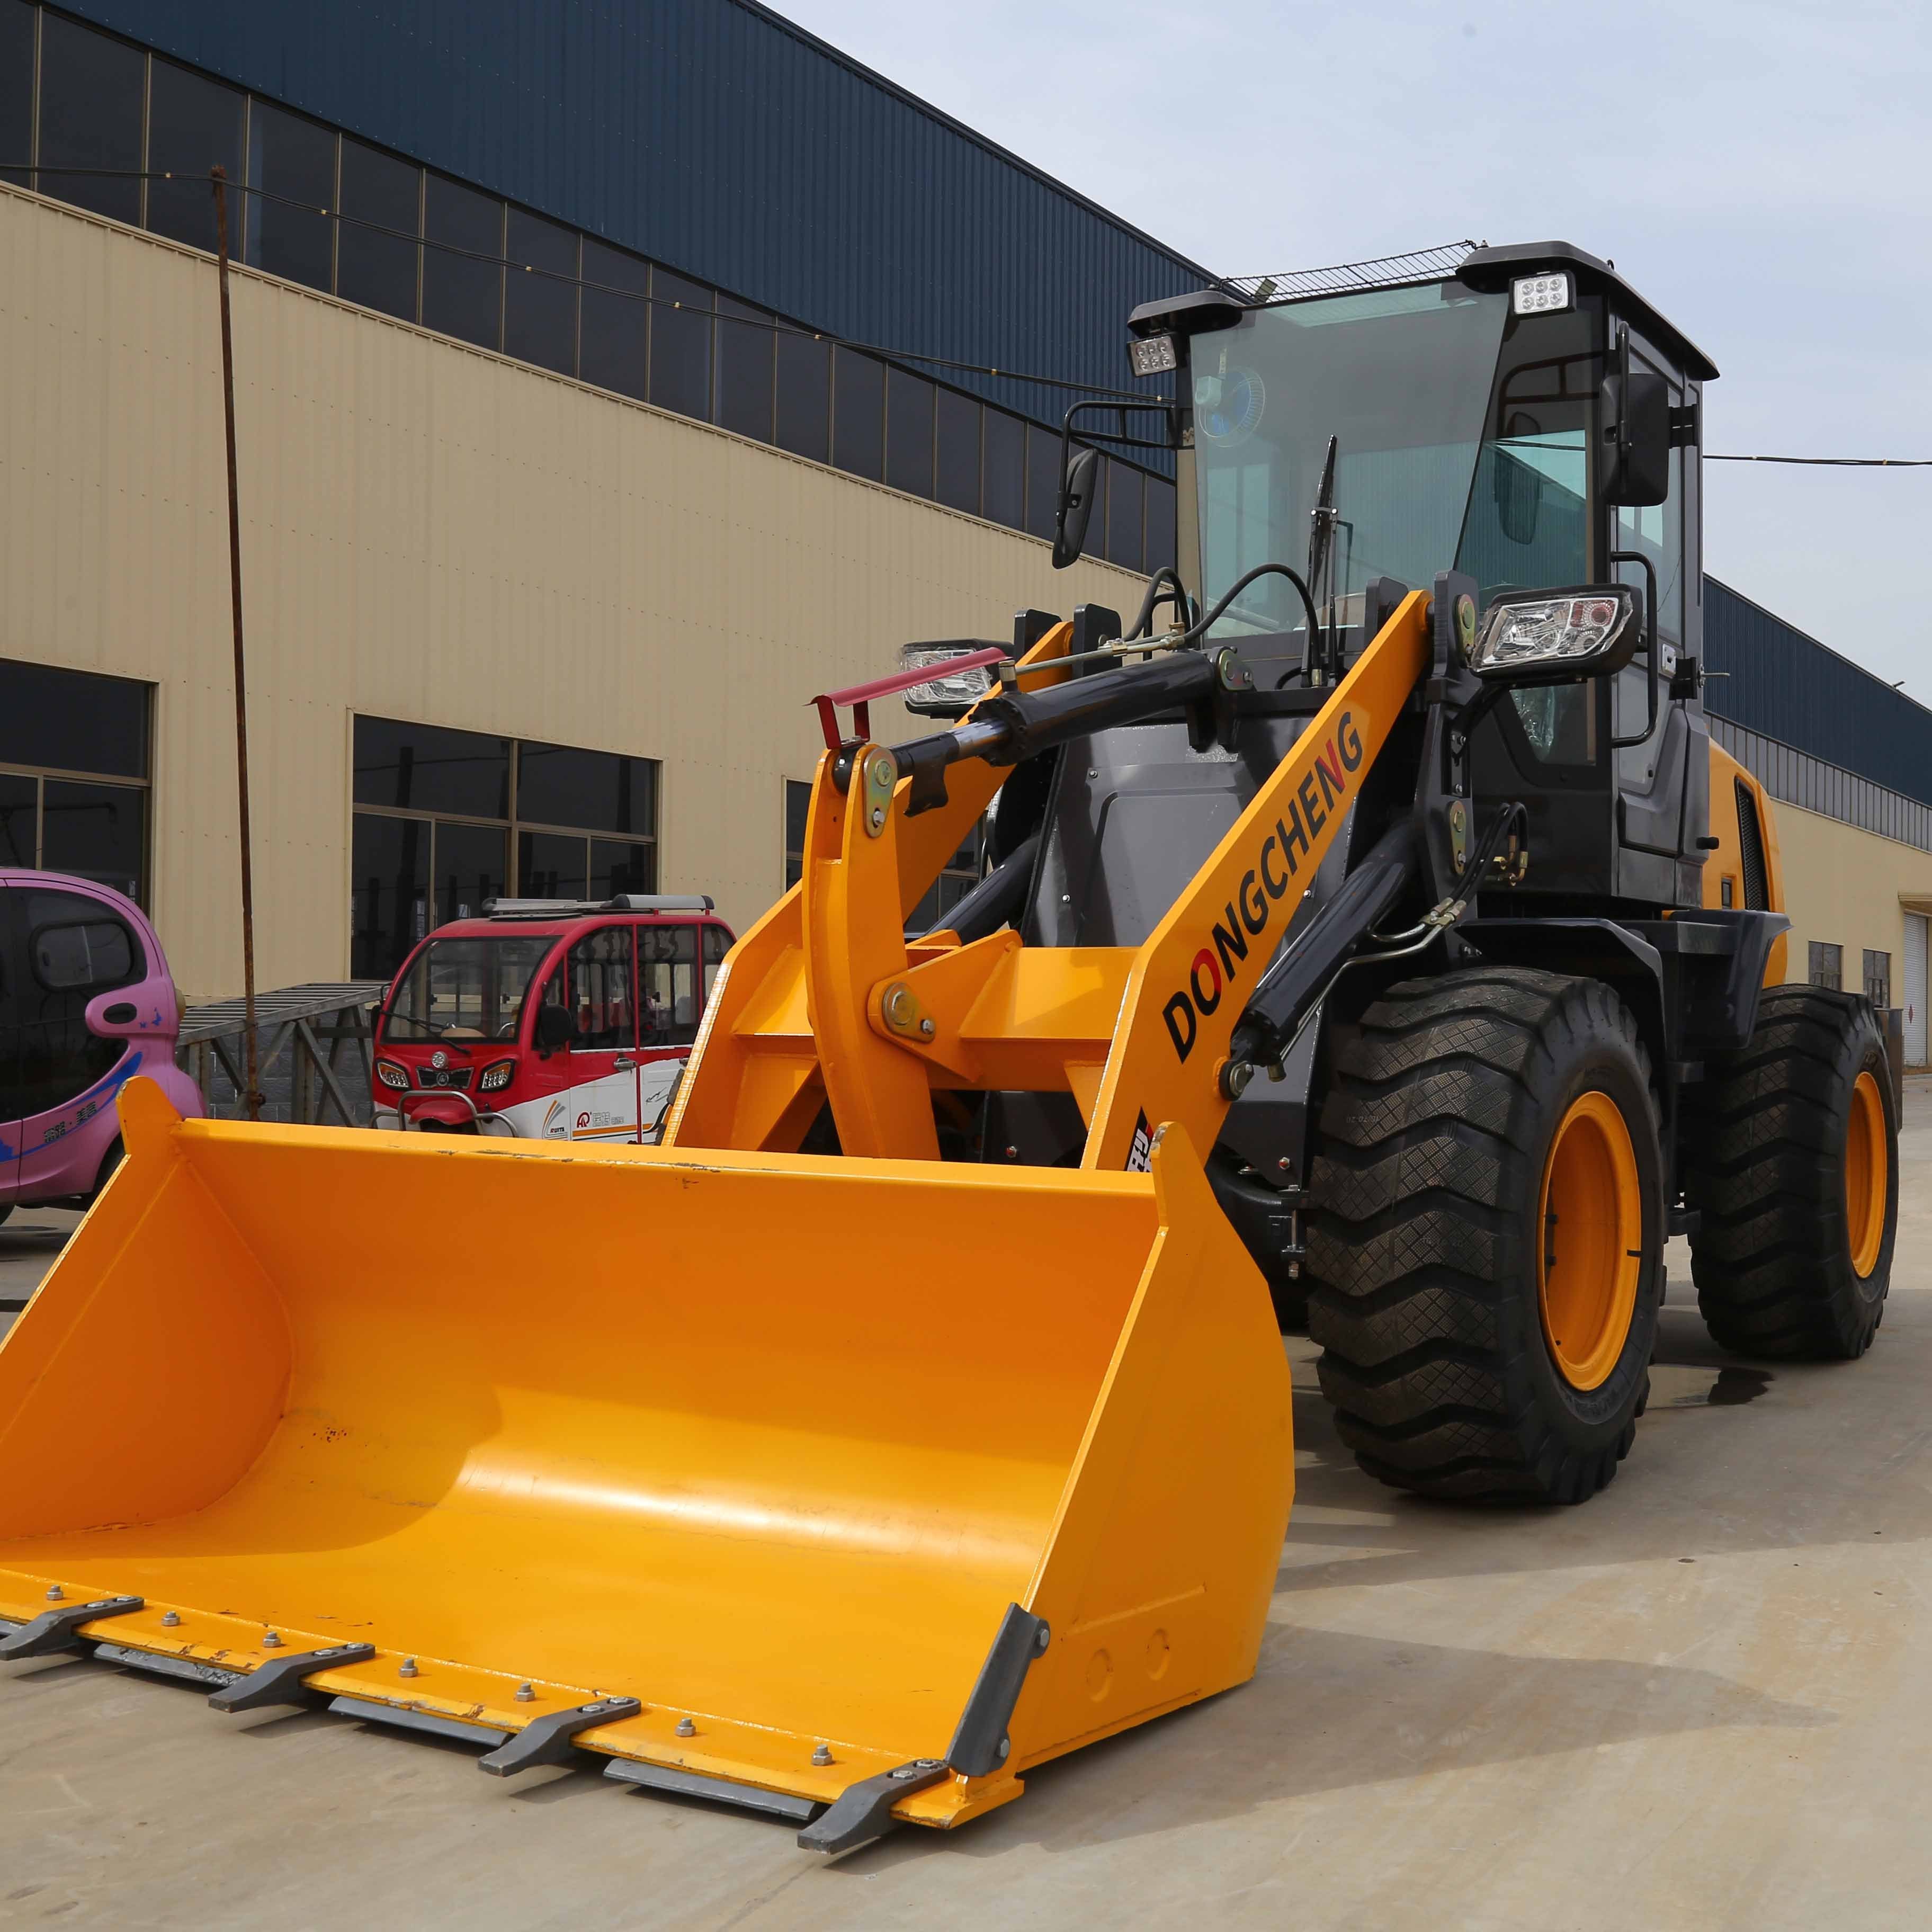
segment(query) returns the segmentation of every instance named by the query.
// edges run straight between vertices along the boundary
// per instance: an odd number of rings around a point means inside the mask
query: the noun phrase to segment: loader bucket
[[[1263,1282],[1216,1207],[1185,1136],[1167,1134],[1147,1175],[575,1145],[180,1120],[152,1083],[136,1079],[121,1098],[127,1160],[0,1351],[0,1618],[29,1628],[56,1606],[134,1598],[71,1635],[212,1684],[336,1645],[364,1646],[292,1683],[357,1712],[514,1745],[533,1720],[621,1697],[611,1722],[565,1721],[573,1761],[808,1820],[863,1782],[911,1766],[896,1819],[950,1826],[1014,1796],[1028,1766],[1245,1679],[1253,1670],[1292,1490],[1288,1378]]]

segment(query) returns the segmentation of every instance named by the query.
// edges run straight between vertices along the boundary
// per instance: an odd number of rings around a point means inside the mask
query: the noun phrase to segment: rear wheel
[[[1342,1438],[1365,1471],[1393,1485],[1434,1495],[1580,1502],[1604,1486],[1629,1448],[1648,1393],[1648,1365],[1655,1330],[1663,1222],[1658,1132],[1647,1060],[1630,1013],[1601,982],[1499,966],[1395,986],[1335,1040],[1308,1218],[1309,1332],[1324,1347],[1318,1372]]]
[[[1700,1308],[1714,1340],[1729,1352],[1768,1359],[1853,1359],[1868,1349],[1882,1319],[1892,1255],[1898,1207],[1896,1112],[1886,1052],[1869,1008],[1859,999],[1805,986],[1784,986],[1765,992],[1750,1046],[1711,1065],[1703,1086],[1688,1090],[1684,1142],[1687,1198],[1701,1218],[1690,1241]]]

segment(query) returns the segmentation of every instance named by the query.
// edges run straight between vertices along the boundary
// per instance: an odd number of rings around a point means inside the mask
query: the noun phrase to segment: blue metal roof
[[[1725,674],[1706,687],[1706,708],[1723,717],[1834,764],[1921,802],[1932,804],[1932,711],[1714,578],[1706,577],[1704,647],[1706,670]]]
[[[863,341],[1118,388],[1126,386],[1125,318],[1136,303],[1197,287],[1213,278],[1200,267],[770,10],[748,0],[388,0],[380,5],[300,0],[65,0],[68,10],[817,327]],[[1067,400],[1058,392],[946,374],[948,379],[1055,419]]]

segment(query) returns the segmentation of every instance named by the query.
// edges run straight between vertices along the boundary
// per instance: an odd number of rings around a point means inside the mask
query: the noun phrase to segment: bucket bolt
[[[278,1633],[272,1630],[265,1630],[261,1642],[261,1648],[270,1648],[280,1647],[283,1641]]]
[[[165,1628],[176,1628],[181,1624],[181,1619],[178,1613],[171,1610],[164,1612],[160,1619],[161,1624]]]
[[[834,1761],[829,1746],[821,1742],[815,1748],[812,1756],[811,1762],[813,1766],[820,1767],[831,1765]]]
[[[532,1684],[528,1681],[520,1684],[514,1694],[516,1701],[524,1702],[534,1701],[536,1695]]]
[[[675,1735],[682,1737],[689,1737],[696,1735],[696,1727],[692,1720],[688,1716],[680,1718],[675,1727]]]
[[[64,1594],[62,1586],[56,1583],[48,1587],[45,1593],[46,1599],[51,1601],[62,1600]]]
[[[404,1658],[398,1669],[398,1676],[406,1678],[412,1678],[420,1675],[416,1658],[410,1656]]]

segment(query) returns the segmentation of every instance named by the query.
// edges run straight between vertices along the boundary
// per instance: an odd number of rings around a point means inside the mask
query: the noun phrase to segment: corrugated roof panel
[[[1706,700],[1710,711],[1924,803],[1932,804],[1932,711],[1720,581],[1707,575],[1703,631],[1706,670],[1722,675],[1706,686]]]
[[[71,11],[816,326],[863,340],[1118,388],[1125,384],[1124,317],[1136,303],[1199,286],[1209,272],[750,0],[398,0],[326,7],[290,0],[79,0]],[[1067,399],[1048,388],[962,376],[956,380],[1040,416],[1058,416]]]

